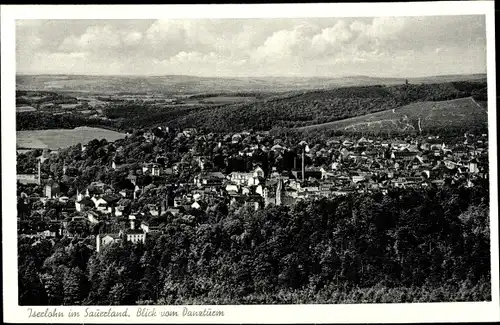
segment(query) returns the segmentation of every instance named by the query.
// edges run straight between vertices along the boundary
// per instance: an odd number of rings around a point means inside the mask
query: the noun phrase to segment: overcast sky
[[[17,72],[27,74],[158,75],[176,74],[204,76],[334,76],[364,75],[386,77],[408,77],[449,74],[486,73],[486,41],[484,16],[430,16],[425,17],[334,18],[282,19],[154,20],[17,20],[16,25],[16,40]]]

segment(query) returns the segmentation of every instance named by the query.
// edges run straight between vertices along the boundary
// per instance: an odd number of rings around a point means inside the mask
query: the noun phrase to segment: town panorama
[[[258,77],[198,76],[193,72],[147,76],[72,72],[30,73],[29,67],[53,44],[80,49],[89,69],[93,67],[92,52],[102,46],[112,58],[115,43],[99,40],[97,35],[111,35],[122,27],[97,22],[84,28],[66,20],[75,34],[51,42],[40,32],[39,39],[49,44],[30,60],[24,58],[35,49],[20,47],[20,64],[27,72],[16,75],[18,283],[20,305],[304,304],[482,301],[491,300],[490,288],[488,111],[486,74],[480,69],[439,74],[440,52],[446,50],[447,43],[432,51],[437,73],[424,75],[407,71],[407,75],[379,76],[288,76]],[[356,22],[318,23],[307,28],[283,23],[282,31],[293,30],[302,42],[311,33],[312,48],[301,53],[304,44],[292,54],[306,57],[312,50],[330,46],[323,37],[344,28],[343,46],[363,40],[362,32],[376,22],[367,19]],[[132,41],[145,45],[163,25],[154,22],[148,29],[132,33],[119,42],[134,61]],[[209,66],[223,54],[199,57],[186,51],[170,63],[188,67],[191,59]],[[50,30],[51,23],[37,25],[19,24],[20,42],[36,31]],[[391,39],[405,36],[390,24],[391,38],[368,32],[369,37],[394,49]],[[250,60],[272,53],[288,61],[290,52],[274,52],[269,48],[273,33]],[[469,41],[477,32],[457,18]],[[412,24],[414,30],[419,21],[397,20],[399,28]],[[445,28],[431,19],[420,28]],[[193,44],[196,33],[184,32],[186,44]],[[457,54],[462,61],[481,59]],[[419,48],[414,48],[415,61],[419,61]],[[70,58],[60,56],[59,67]],[[388,20],[376,21],[380,29]],[[193,28],[179,23],[175,28]],[[426,68],[423,63],[412,71]]]

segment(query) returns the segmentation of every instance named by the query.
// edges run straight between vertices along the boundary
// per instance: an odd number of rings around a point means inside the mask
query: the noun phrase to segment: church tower
[[[114,171],[115,170],[117,169],[116,160],[116,156],[117,155],[113,156],[112,161],[111,167]]]
[[[269,190],[266,188],[263,189],[263,193],[264,203],[266,207],[269,203]]]

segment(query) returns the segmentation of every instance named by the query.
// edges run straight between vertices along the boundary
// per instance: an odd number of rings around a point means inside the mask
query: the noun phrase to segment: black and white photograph
[[[12,226],[10,251],[16,261],[9,280],[17,289],[12,304],[29,308],[26,318],[58,317],[59,307],[73,306],[74,317],[119,317],[184,316],[224,316],[224,306],[339,305],[467,303],[498,303],[498,248],[498,227],[496,161],[496,127],[494,71],[490,51],[486,13],[392,14],[388,11],[337,16],[333,10],[329,16],[226,17],[208,16],[133,18],[129,15],[84,17],[14,18],[15,65],[3,77],[13,81],[12,92],[2,94],[2,118],[11,110],[12,135],[2,133],[2,156],[16,157],[8,171],[2,162],[2,175],[10,175],[10,210],[3,209],[4,235],[6,217]],[[134,306],[138,308],[112,310],[113,306]],[[10,97],[12,106],[4,107],[3,98]],[[183,307],[160,311],[159,306]]]

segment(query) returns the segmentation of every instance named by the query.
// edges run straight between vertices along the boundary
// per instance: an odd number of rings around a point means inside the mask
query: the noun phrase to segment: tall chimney
[[[282,199],[282,195],[283,185],[281,177],[278,182],[276,191],[275,204],[277,205],[281,205]]]
[[[302,152],[302,181],[306,180],[305,179],[305,147]]]
[[[41,162],[42,161],[38,160],[38,185],[41,185]]]

